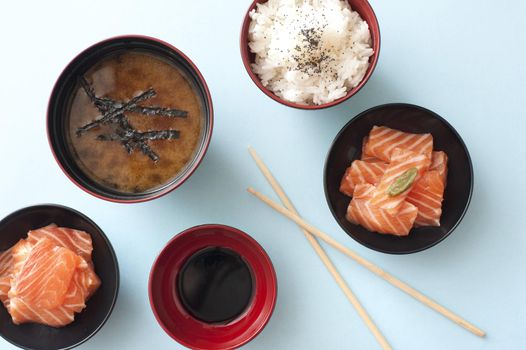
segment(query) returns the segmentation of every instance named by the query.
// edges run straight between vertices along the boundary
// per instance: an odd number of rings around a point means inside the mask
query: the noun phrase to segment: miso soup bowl
[[[205,80],[193,62],[183,53],[172,45],[155,38],[135,35],[128,35],[111,38],[97,43],[83,51],[72,60],[59,77],[51,93],[47,113],[47,133],[50,146],[57,163],[68,178],[84,191],[96,197],[113,202],[128,203],[142,202],[154,199],[169,193],[184,183],[194,172],[201,162],[207,150],[211,138],[213,126],[213,109],[211,96]],[[154,189],[139,193],[125,193],[113,190],[103,186],[86,176],[76,163],[66,142],[66,123],[71,96],[77,84],[79,77],[86,73],[91,67],[102,59],[122,51],[135,49],[150,52],[167,60],[183,71],[195,87],[202,104],[204,112],[204,117],[201,136],[194,156],[180,173],[168,182]]]
[[[29,230],[46,226],[53,223],[59,226],[72,228],[85,231],[91,236],[93,247],[92,258],[95,270],[101,281],[101,285],[91,297],[87,300],[85,309],[75,315],[75,321],[61,328],[56,328],[34,323],[15,325],[6,309],[0,303],[0,335],[10,343],[24,349],[33,350],[40,350],[71,349],[85,342],[96,334],[104,325],[110,317],[117,299],[119,290],[119,270],[117,258],[110,241],[104,233],[93,221],[83,214],[73,209],[64,206],[53,204],[45,204],[23,208],[12,213],[0,221],[0,251],[4,251],[14,245],[21,239],[26,238]]]
[[[267,2],[269,0],[254,0],[247,10],[241,29],[240,42],[240,47],[241,57],[245,68],[248,74],[257,87],[266,95],[276,101],[286,106],[306,110],[316,110],[331,107],[339,104],[347,100],[356,94],[367,82],[373,73],[379,59],[380,47],[380,30],[377,18],[372,7],[367,0],[348,0],[352,10],[358,12],[360,16],[369,26],[374,53],[369,59],[369,65],[365,74],[361,82],[355,87],[348,91],[346,95],[331,102],[319,105],[307,105],[295,103],[284,99],[280,97],[263,85],[257,74],[253,71],[251,66],[255,61],[255,54],[250,51],[249,44],[249,29],[251,21],[250,12],[256,8],[258,4]]]
[[[150,272],[149,283],[149,295],[151,308],[158,322],[167,334],[181,344],[192,349],[213,350],[238,348],[250,341],[260,333],[269,321],[275,307],[277,295],[277,284],[275,272],[271,260],[261,246],[247,234],[235,228],[223,225],[209,224],[190,228],[180,233],[168,242],[155,261]],[[187,260],[195,253],[209,247],[222,247],[233,251],[241,256],[251,270],[253,285],[253,295],[245,311],[232,320],[226,323],[206,323],[195,318],[186,310],[178,294],[177,279],[179,273]]]

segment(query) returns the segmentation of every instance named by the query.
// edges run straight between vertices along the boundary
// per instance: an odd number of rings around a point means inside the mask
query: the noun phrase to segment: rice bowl
[[[320,106],[349,97],[352,89],[361,86],[370,75],[375,65],[379,48],[379,37],[377,24],[373,13],[368,4],[360,4],[362,14],[367,21],[363,20],[358,12],[352,10],[348,2],[337,0],[312,0],[308,1],[292,0],[270,0],[265,3],[255,4],[249,14],[250,25],[246,22],[248,47],[255,57],[247,69],[251,69],[258,77],[262,86],[271,91],[278,97],[299,106]],[[372,23],[372,33],[367,22]]]

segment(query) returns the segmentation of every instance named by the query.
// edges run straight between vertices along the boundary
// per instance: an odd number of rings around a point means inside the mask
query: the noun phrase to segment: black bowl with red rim
[[[406,254],[418,252],[429,248],[439,243],[449,236],[461,222],[468,208],[472,194],[474,181],[473,166],[467,147],[458,133],[449,122],[437,114],[423,107],[402,103],[393,103],[373,107],[361,113],[349,121],[341,130],[335,138],[327,155],[324,172],[324,186],[327,203],[334,217],[343,230],[351,237],[364,246],[381,252],[395,254]],[[444,151],[448,157],[448,172],[439,227],[431,226],[412,228],[408,236],[401,237],[371,232],[361,226],[353,224],[346,219],[347,208],[351,199],[339,191],[340,182],[346,169],[355,159],[360,159],[363,139],[375,125],[388,127],[411,133],[431,133],[433,137],[433,146],[435,151]]]
[[[142,202],[154,199],[171,192],[185,182],[193,173],[199,165],[203,158],[210,142],[213,126],[213,110],[211,96],[206,83],[200,72],[193,62],[183,53],[172,45],[152,37],[132,35],[111,38],[97,43],[83,51],[69,63],[56,82],[49,100],[47,115],[47,131],[50,147],[57,162],[67,177],[79,187],[90,194],[102,199],[115,202],[126,203]],[[138,51],[150,53],[167,61],[181,71],[194,87],[203,111],[203,121],[201,125],[201,134],[197,143],[197,148],[181,171],[167,182],[152,189],[135,193],[130,193],[114,190],[103,185],[89,177],[75,162],[72,150],[68,147],[66,134],[67,120],[72,102],[72,97],[78,85],[79,79],[95,65],[107,58],[120,53],[129,51]]]
[[[210,224],[190,228],[177,235],[166,245],[157,258],[152,267],[149,280],[149,297],[152,310],[157,320],[166,333],[183,345],[193,349],[233,349],[247,343],[260,333],[270,319],[275,306],[277,295],[277,284],[275,272],[271,260],[260,245],[255,240],[245,233],[232,227],[222,225]],[[209,323],[196,318],[186,306],[182,299],[178,286],[180,277],[185,266],[191,258],[202,251],[211,248],[220,248],[234,252],[245,262],[249,269],[252,277],[252,295],[245,309],[230,321],[215,323]]]
[[[93,295],[86,301],[86,308],[76,315],[73,322],[61,328],[55,328],[40,324],[30,323],[15,325],[6,309],[0,303],[0,335],[9,342],[21,348],[31,350],[38,350],[71,349],[83,343],[96,334],[110,317],[118,296],[119,286],[119,270],[117,258],[112,246],[106,235],[93,221],[83,214],[73,209],[64,206],[53,204],[46,204],[27,207],[14,212],[0,221],[0,250],[4,251],[11,247],[21,239],[26,238],[28,231],[54,223],[59,226],[82,230],[91,235],[93,248],[92,257],[95,271],[101,280],[101,285]]]

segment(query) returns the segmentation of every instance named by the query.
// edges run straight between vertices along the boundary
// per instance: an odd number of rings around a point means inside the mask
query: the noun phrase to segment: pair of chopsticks
[[[266,165],[252,147],[249,147],[249,152],[259,168],[284,205],[282,206],[252,188],[247,191],[275,210],[296,223],[302,230],[307,239],[348,299],[380,345],[385,350],[392,349],[386,339],[380,331],[359,301],[356,296],[345,282],[327,255],[314,236],[324,241],[328,244],[349,257],[372,272],[427,306],[474,334],[481,337],[485,337],[485,332],[441,305],[432,300],[423,294],[359,255],[335,240],[327,234],[306,222],[301,218],[282,188],[272,174]]]

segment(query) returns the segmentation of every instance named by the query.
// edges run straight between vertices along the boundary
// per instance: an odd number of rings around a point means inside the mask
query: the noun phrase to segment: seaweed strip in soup
[[[73,93],[69,114],[67,130],[69,147],[79,168],[92,180],[110,189],[125,193],[142,193],[162,186],[182,172],[191,160],[197,150],[202,133],[203,119],[203,110],[196,88],[184,72],[170,62],[151,53],[129,50],[104,58],[79,78],[78,85]]]

